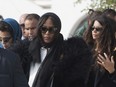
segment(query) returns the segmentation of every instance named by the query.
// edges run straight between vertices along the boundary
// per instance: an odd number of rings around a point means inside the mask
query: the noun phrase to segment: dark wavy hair
[[[104,52],[108,54],[109,55],[111,55],[113,51],[113,49],[114,49],[116,44],[114,43],[116,43],[115,40],[116,24],[116,22],[110,18],[105,16],[106,15],[102,15],[97,17],[92,21],[92,23],[88,28],[84,35],[84,38],[87,44],[92,47],[93,50],[95,50],[96,45],[97,45],[100,52],[100,53],[104,53]],[[97,43],[93,40],[92,35],[92,30],[91,32],[92,28],[92,27],[94,23],[96,20],[103,26],[103,31],[101,31],[100,36],[98,39],[98,41],[97,42],[99,43]]]
[[[99,53],[103,55],[103,53],[105,53],[109,55],[110,56],[113,54],[116,44],[115,31],[116,33],[116,22],[112,19],[104,15],[103,15],[96,17],[92,22],[91,26],[90,24],[84,35],[84,39],[88,45],[89,46],[91,47],[91,50],[93,54],[93,60],[95,60],[95,63],[93,65],[95,68],[94,69],[98,68],[99,66],[97,63],[97,57]],[[92,37],[92,27],[95,21],[97,21],[102,25],[103,29],[104,30],[100,31],[100,35],[98,39],[97,44],[96,42]],[[98,47],[98,48],[97,52],[96,49],[95,51],[96,47]],[[103,68],[100,69],[104,70]]]

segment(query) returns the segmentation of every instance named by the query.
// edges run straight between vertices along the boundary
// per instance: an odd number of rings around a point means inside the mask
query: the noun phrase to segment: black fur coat
[[[42,64],[42,69],[40,66],[39,73],[36,77],[33,87],[85,87],[85,83],[87,78],[90,66],[91,54],[90,50],[89,49],[86,44],[82,38],[74,37],[72,38],[70,38],[64,41],[63,40],[62,46],[58,46],[57,45],[57,51],[55,48],[56,52],[52,50],[52,53],[46,57],[46,59]],[[52,82],[52,86],[50,86],[51,84]],[[60,57],[59,54],[59,52],[60,53]],[[60,47],[60,50],[58,50],[59,49]],[[58,45],[58,43],[56,44]],[[59,59],[58,57],[59,56]],[[49,78],[46,78],[47,77]]]
[[[90,66],[91,54],[89,49],[86,44],[83,40],[83,39],[76,37],[72,37],[74,38],[69,38],[69,39],[64,41],[64,50],[63,57],[61,61],[57,67],[55,72],[54,75],[54,82],[53,87],[85,87],[85,85],[89,71]]]

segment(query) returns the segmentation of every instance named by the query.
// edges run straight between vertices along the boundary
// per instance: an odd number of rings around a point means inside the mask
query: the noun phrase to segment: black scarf
[[[33,87],[50,87],[51,82],[50,79],[52,77],[55,67],[57,64],[59,62],[62,51],[63,35],[62,37],[61,33],[57,39],[53,45],[52,43],[52,45],[48,53],[48,54],[43,62],[40,67],[38,71],[34,82]]]

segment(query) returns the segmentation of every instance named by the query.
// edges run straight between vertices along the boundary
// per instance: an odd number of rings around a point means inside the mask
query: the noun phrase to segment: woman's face
[[[57,28],[55,28],[51,19],[49,17],[43,25],[41,29],[42,34],[42,38],[45,43],[50,43],[54,40],[55,30],[56,32]]]
[[[96,20],[95,20],[93,25],[92,28],[92,36],[94,40],[97,40],[100,36],[100,34],[103,29],[102,25]]]
[[[9,32],[5,31],[0,31],[0,42],[5,50],[6,48],[10,47],[13,42],[13,40]]]

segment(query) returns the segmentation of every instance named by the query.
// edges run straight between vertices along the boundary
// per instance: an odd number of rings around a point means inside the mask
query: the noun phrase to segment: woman
[[[91,47],[93,53],[93,57],[92,64],[93,62],[91,69],[87,85],[87,87],[116,87],[116,69],[115,65],[116,59],[116,54],[115,45],[116,47],[115,36],[116,27],[115,24],[116,24],[115,21],[103,15],[99,16],[98,15],[89,27],[87,31],[86,30],[84,38],[87,44]]]
[[[25,40],[22,41],[21,39],[22,35],[20,26],[16,20],[11,18],[7,18],[2,21],[0,21],[0,43],[2,48],[13,51],[14,52],[19,55],[22,65],[22,67],[24,67],[26,66],[22,63],[24,62],[26,63],[31,60],[31,59],[30,55],[28,51],[29,41]]]
[[[17,40],[21,38],[22,35],[20,26],[19,26],[18,22],[14,19],[10,18],[7,18],[2,21],[0,21],[0,40],[3,47],[5,49],[9,48],[10,46],[14,44]]]
[[[29,50],[33,58],[33,59],[30,64],[30,76],[29,83],[30,87],[79,87],[85,87],[85,82],[88,72],[90,64],[90,62],[91,54],[86,44],[83,39],[75,37],[71,38],[70,38],[67,40],[63,40],[63,37],[61,33],[60,34],[61,26],[61,20],[55,13],[49,12],[44,14],[40,17],[40,20],[38,26],[39,31],[38,32],[38,37],[31,42],[30,45]],[[32,73],[36,72],[35,75]],[[30,77],[33,75],[34,78]]]

